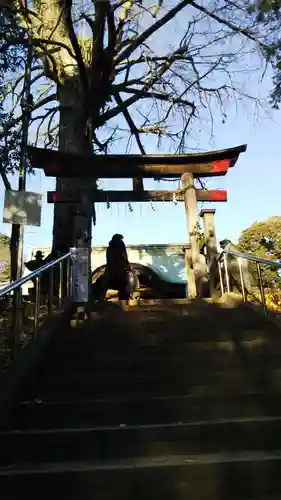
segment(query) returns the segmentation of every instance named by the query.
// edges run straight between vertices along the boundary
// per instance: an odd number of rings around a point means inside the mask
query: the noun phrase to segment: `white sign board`
[[[41,226],[42,195],[33,192],[6,190],[5,195],[3,218],[3,223],[17,224],[31,226]]]
[[[88,302],[89,294],[89,248],[70,248],[72,264],[72,274],[73,294],[73,298],[74,302],[79,303],[84,302]]]

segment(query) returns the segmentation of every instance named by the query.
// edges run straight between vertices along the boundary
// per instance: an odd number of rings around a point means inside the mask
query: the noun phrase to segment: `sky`
[[[280,193],[281,175],[280,147],[281,111],[271,110],[264,111],[256,107],[254,102],[230,100],[227,107],[227,116],[223,124],[220,112],[213,107],[213,124],[209,123],[202,109],[203,122],[195,121],[190,136],[190,147],[207,151],[247,144],[247,151],[241,154],[238,161],[225,177],[214,178],[207,181],[207,188],[228,189],[228,203],[204,204],[205,208],[216,208],[215,222],[218,241],[227,238],[236,243],[242,230],[250,226],[253,222],[264,220],[271,216],[280,215],[281,209]],[[110,210],[103,204],[97,206],[97,225],[93,229],[93,245],[106,245],[115,232],[123,233],[126,244],[184,243],[188,241],[186,218],[183,202],[177,204],[160,202],[153,204],[132,204],[133,212],[129,210],[128,204],[111,204]],[[27,190],[43,194],[43,201],[41,227],[25,227],[24,240],[24,249],[25,255],[32,246],[50,246],[52,241],[53,206],[46,203],[47,191],[55,189],[55,179],[45,177],[43,170],[37,170],[35,175],[29,176],[27,180]],[[271,81],[269,72],[262,82],[254,72],[245,82],[245,92],[262,96],[268,95],[271,87]],[[132,189],[132,180],[103,180],[102,189]],[[179,182],[158,183],[144,179],[144,188],[165,189],[174,189],[179,187]],[[0,182],[0,232],[10,234],[12,226],[2,223],[2,214],[4,202],[4,187]],[[178,16],[176,23],[178,36],[185,31],[186,25],[184,16]],[[155,142],[148,139],[145,144],[147,153],[156,153]],[[163,30],[157,39],[160,47],[167,43],[167,31]],[[170,153],[168,142],[163,141],[159,153]],[[17,185],[17,179],[15,175],[9,179],[14,189]],[[121,142],[119,148],[115,149],[115,153],[125,153]],[[258,59],[251,64],[261,64]],[[130,152],[137,153],[137,148]],[[198,209],[202,208],[203,204],[199,204]]]
[[[247,143],[247,151],[241,154],[238,161],[225,177],[215,178],[207,182],[208,188],[225,188],[228,192],[228,203],[212,204],[212,208],[216,209],[215,221],[218,240],[228,238],[236,242],[242,230],[246,228],[256,221],[260,221],[272,216],[280,215],[281,211],[280,186],[281,182],[280,138],[281,120],[281,112],[273,111],[270,118],[249,116],[249,112],[231,115],[226,124],[218,123],[213,141],[206,140],[206,150],[225,148]],[[112,204],[109,210],[102,204],[97,206],[97,225],[93,229],[93,245],[106,245],[114,232],[123,233],[126,244],[167,243],[185,243],[188,239],[183,202],[176,205],[172,202],[166,203],[161,202],[157,204],[132,204],[133,212],[131,213],[127,204]],[[45,177],[43,171],[38,170],[37,174],[28,178],[27,189],[43,195],[41,227],[25,227],[24,248],[25,254],[31,246],[51,246],[52,235],[53,207],[45,202],[47,190],[54,190],[55,179]],[[103,188],[110,187],[114,189],[131,189],[131,180],[103,181]],[[178,183],[172,183],[145,181],[145,187],[154,186],[159,189],[178,187]],[[0,223],[0,231],[10,235],[11,225]],[[0,184],[0,199],[4,200],[4,187]],[[15,176],[11,178],[12,185],[16,186],[17,180]],[[208,202],[203,206],[210,207]],[[3,215],[0,211],[0,221]]]

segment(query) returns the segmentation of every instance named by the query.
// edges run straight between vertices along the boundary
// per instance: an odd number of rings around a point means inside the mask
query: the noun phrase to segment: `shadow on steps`
[[[7,499],[16,498],[20,491],[30,496],[39,488],[41,498],[70,499],[110,498],[114,500],[156,499],[243,500],[247,498],[271,498],[280,487],[281,420],[267,417],[281,417],[280,393],[281,389],[281,349],[280,332],[265,320],[241,305],[234,307],[202,301],[158,301],[123,310],[116,304],[100,308],[82,328],[61,330],[56,332],[24,388],[19,406],[12,416],[9,427],[22,431],[15,434],[11,433],[1,437],[6,448],[10,467],[5,473],[0,469],[1,477],[9,492]],[[212,422],[229,418],[230,422]]]

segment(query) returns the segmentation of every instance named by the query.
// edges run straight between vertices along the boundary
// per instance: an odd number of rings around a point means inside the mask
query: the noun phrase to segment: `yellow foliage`
[[[130,0],[129,0],[123,5],[123,9],[120,15],[120,21],[125,21],[127,18],[130,11],[132,7],[134,2]]]
[[[272,290],[265,293],[266,299],[266,303],[268,308],[278,312],[281,312],[281,290]]]
[[[269,289],[264,291],[265,295],[266,305],[269,309],[277,312],[281,312],[281,290],[276,290],[272,289],[272,290]],[[255,292],[255,294],[249,297],[250,301],[254,302],[258,301],[261,302],[261,296],[260,292]]]

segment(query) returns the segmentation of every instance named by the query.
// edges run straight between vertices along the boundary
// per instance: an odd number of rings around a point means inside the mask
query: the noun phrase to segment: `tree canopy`
[[[265,41],[265,45],[263,48],[263,52],[266,60],[272,64],[273,70],[273,88],[271,94],[271,103],[274,108],[278,109],[281,101],[281,39],[280,35],[281,21],[281,4],[280,0],[260,0],[257,2],[250,2],[249,4],[248,11],[253,14],[254,17],[259,26],[266,29],[267,35]]]
[[[253,253],[255,255],[262,258],[275,261],[281,261],[281,216],[274,216],[262,222],[256,222],[242,232],[239,241],[239,246],[242,251]],[[267,266],[263,266],[263,279],[265,284],[269,286],[274,282],[281,283],[281,276],[277,269],[278,268],[271,268]]]
[[[80,86],[81,99],[79,103],[83,108],[89,132],[92,136],[94,149],[102,151],[122,138],[127,137],[128,141],[133,137],[141,152],[145,151],[142,139],[148,135],[156,137],[156,142],[163,137],[170,139],[173,151],[185,151],[193,122],[209,109],[211,125],[213,109],[220,110],[225,120],[228,97],[253,97],[250,90],[245,87],[248,72],[253,70],[249,63],[249,56],[255,52],[263,54],[272,62],[278,50],[276,43],[277,34],[265,19],[261,20],[249,2],[208,0],[198,3],[189,0],[173,1],[169,4],[160,0],[156,3],[149,0],[78,1],[66,0],[33,1],[7,0],[5,4],[6,21],[2,27],[4,34],[1,52],[13,56],[15,48],[23,50],[31,42],[34,52],[32,91],[35,98],[32,121],[37,128],[37,141],[43,129],[47,146],[57,147],[58,141],[58,116],[64,104],[60,101],[59,90],[70,80]],[[19,95],[22,81],[11,78],[9,93],[14,98]],[[174,31],[174,35],[167,40],[166,35]],[[241,80],[241,72],[246,75]]]
[[[1,52],[0,64],[0,129],[2,133],[0,133],[0,170],[6,189],[10,188],[8,179],[6,173],[12,173],[17,169],[19,165],[22,134],[21,124],[18,115],[18,110],[21,100],[21,95],[12,94],[11,81],[15,80],[24,71],[26,51],[21,45],[17,46],[7,44],[5,40],[10,36],[24,36],[24,30],[17,23],[15,18],[7,8],[1,6],[0,19],[0,54]]]

